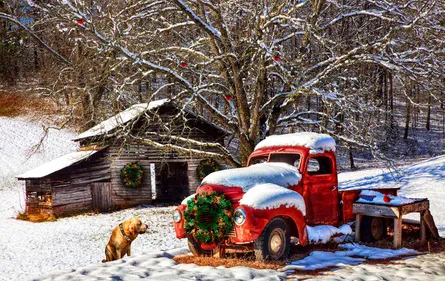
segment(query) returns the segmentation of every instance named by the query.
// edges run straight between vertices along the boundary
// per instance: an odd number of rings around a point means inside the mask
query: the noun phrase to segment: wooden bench
[[[392,218],[394,221],[394,233],[393,244],[394,248],[400,248],[402,244],[402,216],[409,213],[418,212],[420,213],[420,238],[423,243],[426,239],[425,218],[424,220],[425,213],[429,208],[429,199],[414,199],[413,197],[414,202],[400,205],[382,204],[367,202],[357,202],[353,203],[353,212],[356,216],[355,231],[355,240],[360,242],[360,228],[362,217],[366,216],[388,218]]]

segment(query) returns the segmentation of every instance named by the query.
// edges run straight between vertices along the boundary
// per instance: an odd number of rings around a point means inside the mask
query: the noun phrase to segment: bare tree
[[[59,0],[34,5],[44,13],[47,21],[58,22],[61,32],[76,32],[76,42],[94,56],[94,64],[101,65],[89,81],[96,79],[104,85],[112,85],[112,91],[121,99],[123,94],[134,96],[134,91],[127,91],[144,80],[159,79],[164,82],[142,99],[149,100],[167,96],[187,109],[200,113],[207,119],[230,131],[239,142],[240,164],[244,163],[258,141],[269,134],[292,131],[298,128],[303,130],[314,129],[330,133],[347,146],[374,149],[378,134],[374,129],[378,127],[378,100],[371,98],[375,93],[376,70],[383,70],[389,77],[385,96],[392,98],[394,85],[417,84],[437,102],[443,87],[441,81],[444,71],[443,51],[444,47],[443,0],[403,1],[356,1],[352,0],[336,1],[319,0],[307,1],[284,0],[272,1],[225,1],[183,0],[105,1]],[[232,164],[234,158],[225,147],[221,147],[218,157]],[[96,95],[82,102],[93,104],[92,108],[96,110],[95,102],[104,99],[100,86]],[[179,144],[173,149],[194,152]],[[151,141],[152,145],[162,147],[158,143]],[[314,100],[319,106],[310,106]],[[82,86],[81,78],[75,83]],[[402,92],[409,100],[409,94]]]

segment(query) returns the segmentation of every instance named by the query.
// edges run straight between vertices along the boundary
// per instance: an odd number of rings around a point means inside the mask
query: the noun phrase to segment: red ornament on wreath
[[[230,95],[226,95],[225,98],[227,101],[231,101],[232,100],[232,96]]]
[[[183,68],[187,68],[188,66],[188,64],[186,62],[182,61],[181,60],[180,66]]]
[[[78,25],[83,25],[84,21],[83,22],[83,18],[81,18],[76,21]]]

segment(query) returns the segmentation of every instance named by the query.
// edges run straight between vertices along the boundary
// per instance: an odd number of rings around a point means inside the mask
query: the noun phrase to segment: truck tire
[[[364,216],[362,219],[360,230],[361,236],[361,241],[366,242],[372,242],[380,240],[385,237],[387,233],[387,229],[385,221],[383,218],[377,217]]]
[[[218,247],[213,250],[203,250],[200,246],[194,239],[195,238],[188,238],[188,246],[190,250],[194,256],[203,257],[212,257],[214,254],[219,252],[219,248]]]
[[[263,230],[261,234],[254,242],[254,249],[256,260],[260,261],[269,260],[278,260],[282,259],[287,258],[290,248],[290,237],[289,228],[287,224],[283,219],[279,218],[273,218]]]

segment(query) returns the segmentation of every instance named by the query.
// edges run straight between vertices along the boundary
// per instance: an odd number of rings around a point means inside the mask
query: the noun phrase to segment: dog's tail
[[[107,261],[108,260],[104,259],[103,258],[102,263],[106,263]]]

